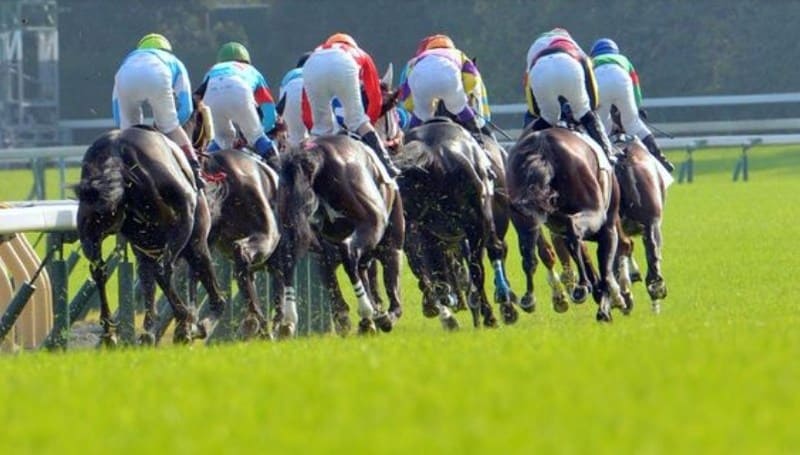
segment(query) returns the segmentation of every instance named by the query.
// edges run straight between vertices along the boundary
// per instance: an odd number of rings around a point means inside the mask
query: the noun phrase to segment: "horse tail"
[[[552,164],[546,157],[550,145],[546,138],[539,133],[531,138],[534,142],[530,145],[532,152],[516,154],[509,166],[518,169],[517,173],[523,177],[522,184],[523,190],[512,202],[513,206],[525,215],[535,217],[542,220],[557,209],[555,203],[558,193],[551,187],[551,182],[554,176],[554,169]]]
[[[287,158],[281,171],[281,181],[280,190],[283,194],[280,198],[279,213],[283,229],[283,234],[293,241],[295,250],[304,251],[311,245],[316,243],[311,227],[310,219],[320,203],[313,189],[313,182],[322,166],[323,152],[318,146],[308,150],[302,149],[294,150]]]
[[[92,206],[98,211],[114,211],[121,203],[124,196],[125,188],[123,165],[122,159],[118,151],[119,144],[117,140],[120,130],[114,130],[103,135],[94,142],[85,153],[82,166],[81,180],[74,189],[80,202]]]

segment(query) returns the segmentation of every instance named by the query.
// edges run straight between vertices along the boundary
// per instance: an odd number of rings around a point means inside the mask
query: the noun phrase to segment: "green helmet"
[[[163,35],[155,33],[150,33],[141,38],[137,46],[138,49],[158,49],[167,51],[172,52],[172,47],[169,41]]]
[[[238,61],[247,63],[251,63],[251,61],[249,53],[245,46],[237,42],[229,42],[223,45],[222,45],[217,54],[217,62]]]

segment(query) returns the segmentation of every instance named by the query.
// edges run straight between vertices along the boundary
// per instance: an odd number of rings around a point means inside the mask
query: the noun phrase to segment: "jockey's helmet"
[[[249,53],[245,46],[237,42],[228,42],[221,46],[217,55],[217,62],[237,61],[250,64],[251,62]]]
[[[339,43],[348,45],[354,47],[358,47],[356,41],[349,35],[345,33],[335,33],[326,40],[324,44],[326,45],[330,45],[335,43]]]
[[[172,47],[169,41],[163,35],[156,33],[151,33],[142,37],[139,41],[137,45],[137,49],[158,49],[166,51],[172,52]]]
[[[618,54],[619,50],[618,45],[612,40],[608,38],[601,38],[596,41],[593,45],[590,52],[591,57],[595,57],[599,55],[606,54]]]
[[[441,34],[437,34],[435,35],[429,36],[426,40],[425,50],[440,48],[445,48],[454,49],[455,46],[451,38],[445,35]]]
[[[556,27],[551,30],[545,33],[548,35],[554,36],[558,36],[571,37],[570,33],[565,29],[561,27]]]

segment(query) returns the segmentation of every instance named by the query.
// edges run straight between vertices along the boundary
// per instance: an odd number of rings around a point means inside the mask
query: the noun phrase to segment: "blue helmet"
[[[593,45],[590,52],[591,57],[595,57],[599,55],[606,54],[619,54],[619,48],[617,44],[612,40],[608,38],[601,38],[596,41]]]

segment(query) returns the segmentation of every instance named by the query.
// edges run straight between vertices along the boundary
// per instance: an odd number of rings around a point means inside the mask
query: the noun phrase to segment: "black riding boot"
[[[362,140],[374,150],[377,156],[385,168],[388,174],[392,178],[397,177],[400,173],[399,169],[394,165],[389,156],[387,151],[374,131],[370,131],[362,136]]]
[[[651,134],[642,139],[642,141],[647,148],[650,153],[661,163],[668,172],[672,173],[674,169],[674,165],[664,156],[661,150],[656,143],[653,135]]]
[[[203,190],[205,187],[205,182],[202,178],[201,173],[200,164],[197,158],[196,152],[190,146],[186,145],[180,147],[189,162],[193,175],[198,190]]]
[[[616,156],[613,155],[612,148],[609,140],[602,127],[598,117],[593,111],[589,111],[580,119],[580,123],[584,128],[590,137],[598,143],[612,165],[616,164]]]
[[[541,117],[538,117],[533,123],[531,127],[532,131],[540,131],[551,127],[552,125]]]

